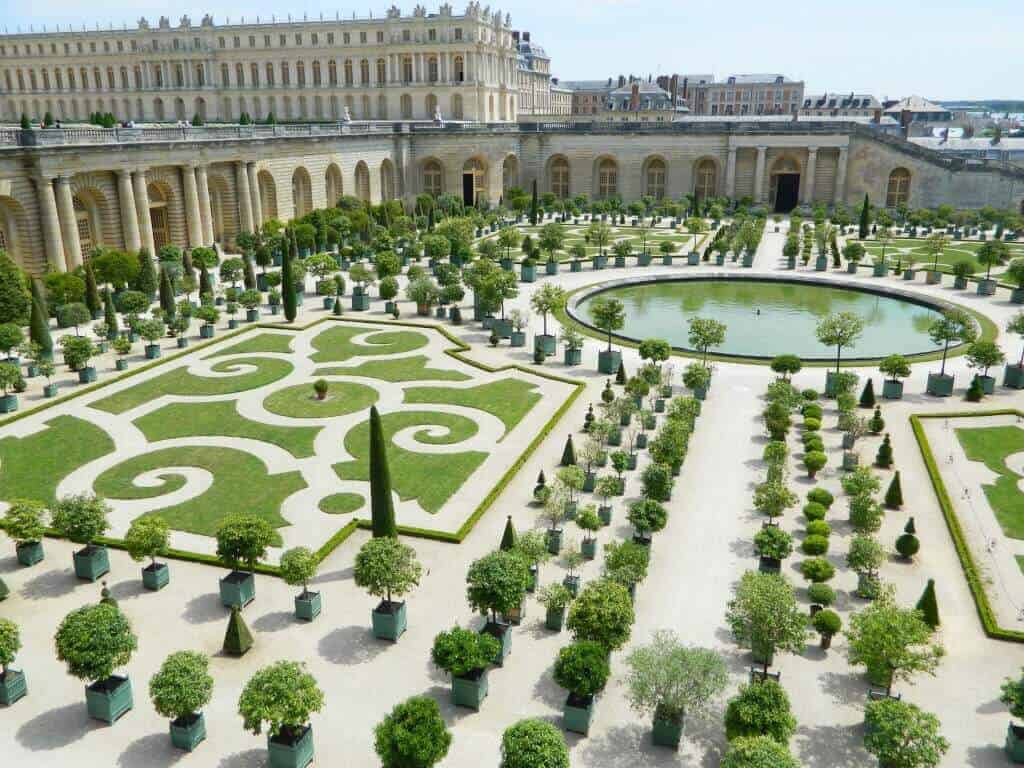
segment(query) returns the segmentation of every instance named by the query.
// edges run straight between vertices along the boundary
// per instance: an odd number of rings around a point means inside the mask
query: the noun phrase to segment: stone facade
[[[695,114],[716,116],[777,115],[797,113],[803,103],[804,81],[794,81],[780,74],[744,74],[728,76],[725,81],[690,84],[687,89],[692,92],[689,104],[691,111]]]
[[[0,238],[18,262],[34,273],[75,268],[93,245],[155,251],[168,242],[184,247],[231,242],[238,232],[250,230],[269,217],[287,221],[350,194],[374,203],[390,198],[410,202],[420,193],[465,195],[469,181],[474,198],[497,202],[510,186],[528,188],[535,179],[540,191],[564,195],[679,198],[684,195],[746,197],[771,209],[783,204],[782,194],[795,195],[787,205],[843,202],[857,206],[866,193],[876,204],[1015,208],[1024,206],[1024,170],[999,163],[966,163],[853,122],[711,121],[701,118],[664,125],[588,123],[436,126],[405,122],[387,125],[212,127],[208,128],[0,130]],[[786,194],[783,176],[793,185]]]

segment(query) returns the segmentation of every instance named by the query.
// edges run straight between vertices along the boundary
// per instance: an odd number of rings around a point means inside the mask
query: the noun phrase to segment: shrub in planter
[[[678,748],[686,714],[695,715],[708,707],[725,689],[728,679],[725,663],[718,652],[698,647],[684,645],[671,630],[659,630],[654,633],[650,643],[633,650],[625,660],[629,669],[627,676],[628,699],[632,709],[640,714],[650,716],[653,721],[653,740],[655,744]]]
[[[819,634],[821,638],[820,642],[823,649],[829,649],[833,636],[841,630],[842,626],[842,621],[838,614],[831,610],[823,610],[816,613],[812,620],[812,626]]]
[[[256,563],[265,556],[267,549],[274,540],[275,532],[266,520],[251,514],[239,513],[225,517],[216,530],[217,555],[233,570],[219,582],[222,603],[228,607],[235,606],[242,608],[255,597],[255,582],[253,573]],[[248,569],[248,573],[239,570],[244,564]]]
[[[634,610],[627,588],[608,579],[599,579],[588,584],[580,593],[571,605],[566,625],[576,640],[588,640],[600,643],[609,652],[620,648],[628,641],[634,619]]]
[[[430,768],[439,762],[447,755],[452,739],[438,706],[434,700],[424,696],[414,696],[395,706],[391,711],[374,729],[375,749],[384,768]]]
[[[595,505],[591,504],[584,507],[578,514],[576,519],[576,523],[585,533],[584,538],[581,544],[581,552],[586,559],[591,560],[595,557],[596,551],[596,539],[594,535],[603,525],[602,521],[597,512]]]
[[[148,557],[152,562],[142,570],[143,582],[145,588],[156,591],[169,584],[169,566],[165,563],[158,563],[155,557],[166,555],[169,544],[170,533],[168,524],[163,518],[152,516],[143,516],[133,520],[125,536],[125,546],[134,561],[140,562]]]
[[[137,647],[137,639],[127,618],[113,604],[101,602],[76,609],[63,619],[55,635],[55,646],[58,660],[66,663],[69,674],[90,684],[86,687],[86,699],[90,717],[112,723],[133,706],[130,682],[127,677],[114,676],[114,670],[126,666]]]
[[[191,752],[206,736],[205,723],[202,710],[211,700],[214,681],[208,670],[209,662],[207,655],[192,651],[180,651],[169,655],[162,664],[158,672],[149,681],[149,694],[155,711],[163,717],[170,719],[170,735],[173,746]]]
[[[566,609],[574,597],[568,588],[559,583],[553,583],[542,588],[538,594],[538,600],[546,609],[545,627],[551,630],[561,631],[564,623]]]
[[[831,532],[831,526],[823,520],[814,520],[807,523],[806,529],[805,529],[808,535],[814,535],[826,537],[830,536]]]
[[[835,567],[827,560],[820,557],[811,557],[801,562],[800,566],[801,574],[809,581],[816,583],[825,582],[831,580],[835,574]]]
[[[27,694],[27,685],[24,672],[9,668],[21,647],[20,634],[17,625],[8,619],[0,618],[0,704],[8,707]]]
[[[538,584],[541,565],[552,557],[548,549],[547,537],[543,531],[535,530],[529,530],[517,534],[513,551],[520,555],[529,565],[530,580],[527,591],[534,592]]]
[[[719,768],[800,768],[800,763],[790,753],[788,747],[767,736],[753,736],[751,737],[739,737],[729,742],[728,748],[721,761]]]
[[[834,498],[830,492],[823,488],[815,488],[808,492],[807,497],[808,501],[820,504],[827,509],[832,505]]]
[[[25,566],[30,566],[42,561],[44,554],[42,541],[45,534],[44,508],[40,503],[29,500],[14,500],[3,517],[2,526],[6,533],[15,543],[18,562]]]
[[[355,583],[380,601],[373,611],[371,617],[374,635],[379,638],[397,641],[408,625],[405,601],[395,601],[391,598],[407,595],[419,582],[423,570],[413,549],[390,535],[369,539],[361,548],[355,560],[354,575]]]
[[[487,669],[500,651],[500,642],[490,634],[474,632],[454,626],[451,630],[440,633],[435,637],[431,652],[432,663],[452,676],[452,695],[454,705],[478,709],[488,692]]]
[[[671,469],[666,465],[655,461],[647,466],[641,475],[642,491],[643,495],[646,499],[660,502],[669,500],[673,483]]]
[[[836,594],[834,589],[825,583],[813,583],[808,588],[808,596],[812,603],[824,606],[832,605],[836,599]]]
[[[507,728],[502,735],[500,768],[568,768],[569,764],[568,750],[563,736],[551,723],[538,719],[524,719]]]
[[[243,727],[257,736],[266,728],[271,765],[303,768],[311,761],[314,751],[311,728],[308,724],[310,715],[323,709],[324,696],[315,679],[300,662],[280,661],[258,670],[246,684],[238,700],[238,711],[243,719]]]
[[[109,559],[106,547],[90,543],[105,532],[109,525],[107,519],[110,510],[108,505],[99,497],[87,495],[78,495],[60,498],[51,510],[51,524],[58,534],[84,547],[74,553],[75,575],[84,580],[94,581],[109,571]]]
[[[648,571],[650,556],[650,548],[634,541],[624,541],[622,542],[611,542],[605,545],[604,574],[606,578],[623,586],[632,593],[636,585],[645,579]]]
[[[554,664],[553,675],[555,682],[569,692],[564,709],[564,729],[587,735],[593,715],[594,697],[604,689],[610,675],[610,667],[607,652],[602,645],[589,641],[579,641],[561,649]]]
[[[802,543],[801,548],[804,554],[815,556],[827,553],[829,546],[829,541],[826,536],[816,535],[808,535]]]
[[[804,456],[803,462],[809,478],[814,478],[818,472],[827,464],[827,456],[823,451],[817,450],[808,450]]]
[[[662,504],[650,498],[631,503],[627,518],[634,527],[639,538],[649,541],[648,534],[662,531],[667,523],[668,513]]]
[[[788,695],[779,683],[771,679],[760,682],[741,685],[738,694],[728,702],[725,715],[726,736],[730,741],[743,737],[766,736],[781,744],[786,745],[796,730],[797,722],[792,714]]]
[[[527,563],[516,553],[499,551],[483,556],[471,564],[467,573],[467,601],[472,608],[488,618],[484,631],[500,639],[502,647],[494,661],[500,665],[511,649],[511,628],[498,619],[519,609],[524,599],[530,576]]]
[[[803,427],[805,431],[816,432],[821,429],[821,423],[820,419],[812,417],[808,417],[804,419]]]
[[[1024,674],[1018,678],[1006,678],[1002,684],[1000,694],[1000,701],[1007,706],[1012,717],[1019,719],[1024,718]],[[1011,721],[1008,726],[1006,740],[1004,749],[1011,762],[1016,763],[1024,762],[1024,728],[1015,724]]]
[[[737,643],[742,647],[751,649],[757,662],[763,664],[765,673],[772,662],[773,656],[776,651],[799,653],[803,650],[807,637],[806,619],[799,607],[792,587],[782,576],[746,571],[735,588],[733,599],[729,601],[726,619]]]
[[[320,592],[309,592],[308,587],[308,582],[315,577],[318,563],[315,556],[308,548],[299,546],[288,550],[283,553],[280,560],[280,569],[283,580],[291,586],[302,586],[302,592],[294,598],[295,613],[296,617],[303,620],[312,621],[323,610]]]
[[[805,518],[810,522],[823,520],[827,512],[826,508],[821,503],[811,501],[807,503],[802,510]]]
[[[765,557],[780,561],[785,559],[791,555],[793,547],[793,540],[791,535],[778,526],[768,526],[758,531],[754,538],[754,551],[761,557]]]
[[[908,768],[926,768],[939,765],[944,754],[948,751],[949,743],[940,733],[940,722],[936,717],[907,702],[888,698],[868,702],[865,707],[865,727],[864,748],[876,758],[880,766],[904,766]]]

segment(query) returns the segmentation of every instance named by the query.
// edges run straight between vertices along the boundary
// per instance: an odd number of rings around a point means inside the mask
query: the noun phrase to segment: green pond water
[[[714,318],[727,324],[726,342],[714,351],[723,354],[769,357],[788,352],[804,359],[830,359],[836,351],[817,342],[815,331],[818,321],[828,314],[843,311],[854,312],[864,320],[864,332],[854,347],[842,350],[844,357],[876,358],[894,354],[928,353],[936,349],[928,337],[927,328],[939,314],[937,310],[897,298],[856,290],[814,284],[724,279],[665,282],[618,287],[587,298],[577,306],[577,315],[592,324],[590,309],[598,295],[617,298],[625,305],[626,322],[619,335],[639,340],[652,337],[664,338],[675,347],[688,348],[689,319],[697,316]]]

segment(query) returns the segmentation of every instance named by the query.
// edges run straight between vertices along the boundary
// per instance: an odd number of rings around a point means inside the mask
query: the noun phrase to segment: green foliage
[[[235,569],[245,564],[251,572],[256,563],[265,556],[267,548],[272,544],[275,538],[274,530],[266,520],[255,515],[244,513],[237,513],[225,517],[216,530],[217,554],[227,565]]]
[[[860,575],[874,577],[885,560],[886,554],[883,548],[873,537],[866,535],[857,535],[851,541],[846,560],[847,566]]]
[[[133,520],[125,536],[125,546],[133,560],[140,561],[147,557],[152,558],[154,563],[156,556],[166,554],[169,544],[169,526],[163,518],[152,516],[143,516]]]
[[[949,742],[940,735],[940,721],[933,715],[923,711],[913,704],[892,699],[868,701],[865,710],[865,727],[864,746],[867,751],[876,757],[881,765],[893,768],[937,768],[949,747]]]
[[[737,643],[744,648],[769,648],[775,651],[798,653],[802,652],[807,638],[806,620],[797,603],[792,586],[782,576],[747,571],[741,578],[735,589],[733,599],[729,601],[726,619]]]
[[[827,464],[827,455],[822,451],[814,450],[810,450],[805,453],[803,461],[805,467],[807,471],[808,477],[812,478]]]
[[[812,618],[812,627],[823,636],[831,636],[836,634],[842,629],[842,622],[840,616],[832,610],[821,610]]]
[[[155,710],[160,716],[174,720],[199,713],[212,697],[214,681],[208,670],[210,661],[205,654],[192,651],[180,651],[171,654],[164,660],[158,672],[151,677],[149,684],[149,694]]]
[[[606,649],[598,643],[589,641],[579,641],[561,649],[554,664],[553,675],[555,682],[578,697],[594,696],[603,690],[610,675],[610,666]]]
[[[728,680],[727,668],[720,654],[712,650],[683,644],[672,630],[659,630],[654,632],[650,643],[632,650],[625,661],[629,669],[626,681],[630,706],[637,712],[660,716],[675,720],[687,714],[696,715],[714,701],[726,687]]]
[[[385,440],[381,418],[375,406],[370,408],[369,427],[369,463],[371,494],[371,510],[372,528],[374,537],[397,536],[389,467],[387,457],[387,444]]]
[[[315,679],[305,668],[304,664],[291,661],[279,661],[256,672],[243,689],[238,702],[238,710],[243,719],[245,729],[258,735],[265,726],[269,734],[275,736],[284,728],[298,728],[304,726],[309,720],[310,715],[322,709],[324,696]]]
[[[1019,719],[1024,717],[1024,670],[1022,670],[1021,676],[1017,678],[1006,678],[1001,686],[1000,695],[1000,701],[1008,706],[1010,714]]]
[[[776,356],[771,362],[770,366],[773,371],[779,374],[786,380],[797,373],[802,369],[802,362],[798,356],[789,354]]]
[[[829,545],[829,541],[827,537],[819,535],[808,535],[802,543],[801,548],[804,554],[814,556],[823,555],[828,552]]]
[[[793,540],[790,534],[778,526],[769,526],[761,529],[754,537],[754,550],[760,556],[783,560],[791,555],[793,547]]]
[[[816,329],[816,334],[820,343],[827,346],[832,346],[836,348],[836,371],[838,374],[841,351],[844,347],[853,347],[863,331],[864,323],[863,319],[851,312],[841,312],[828,315],[819,322]]]
[[[667,509],[660,503],[650,498],[631,503],[627,518],[642,536],[647,533],[661,531],[667,523],[668,517]]]
[[[467,573],[467,600],[471,607],[484,615],[490,614],[491,621],[497,621],[499,614],[507,614],[519,607],[525,596],[529,578],[528,565],[522,558],[513,553],[499,550],[480,558],[472,563]]]
[[[646,500],[661,501],[667,501],[670,496],[673,482],[670,468],[662,463],[655,461],[647,465],[641,475],[642,493]]]
[[[564,738],[559,730],[550,723],[537,719],[525,719],[518,722],[505,730],[502,737],[500,768],[569,768],[569,754]]]
[[[874,393],[873,382],[872,378],[868,378],[861,393],[859,401],[860,406],[866,408],[875,406],[876,399]]]
[[[576,640],[587,640],[598,642],[609,651],[620,649],[628,640],[634,619],[633,606],[626,588],[606,578],[588,583],[572,604],[566,625]]]
[[[24,274],[3,249],[0,249],[0,323],[12,322],[21,324],[29,317],[30,298],[27,288]]]
[[[235,656],[242,656],[253,646],[254,642],[252,635],[243,618],[239,606],[232,606],[222,648],[225,653]]]
[[[891,467],[893,460],[893,455],[890,435],[886,434],[877,452],[875,461],[876,465],[882,468],[887,468]]]
[[[820,557],[809,557],[800,563],[800,570],[805,579],[815,583],[825,582],[833,578],[835,574],[835,568],[828,560]]]
[[[51,510],[51,525],[61,536],[79,544],[87,545],[103,534],[109,526],[107,519],[110,509],[103,499],[96,496],[83,494],[64,497],[58,500]]]
[[[451,745],[452,737],[435,701],[425,696],[416,696],[398,704],[391,711],[374,729],[375,749],[384,768],[430,768],[446,756]]]
[[[792,714],[788,696],[780,684],[770,679],[765,681],[741,685],[738,694],[728,702],[725,715],[726,736],[731,741],[741,737],[768,736],[780,744],[786,745],[796,730],[797,722]]]
[[[500,642],[488,633],[478,633],[455,626],[450,630],[439,633],[434,640],[431,655],[434,665],[447,672],[453,677],[463,677],[474,671],[484,669],[492,663],[500,649]]]
[[[647,574],[650,556],[650,547],[631,541],[611,542],[605,544],[604,572],[607,578],[628,588],[644,580]]]
[[[300,546],[286,550],[281,556],[279,564],[282,578],[288,585],[303,587],[303,594],[307,593],[307,583],[316,576],[318,562],[313,552],[305,547]]]
[[[562,611],[571,603],[574,598],[570,590],[561,583],[555,582],[541,588],[538,592],[538,602],[548,610],[555,611]]]
[[[10,504],[0,525],[10,538],[19,544],[26,543],[33,543],[41,541],[45,535],[44,508],[38,501],[15,499]]]
[[[720,768],[800,768],[800,764],[790,753],[788,747],[767,736],[753,736],[751,737],[738,737],[730,742],[727,750],[720,763]]]
[[[38,280],[31,280],[30,336],[31,341],[40,346],[40,357],[47,360],[52,358],[53,344],[49,326],[49,317],[44,293]],[[116,318],[112,327],[108,321],[108,327],[116,328]],[[0,270],[0,278],[2,278],[2,270]]]
[[[418,585],[422,571],[414,550],[394,537],[387,536],[369,539],[360,549],[356,557],[354,568],[354,579],[357,586],[367,590],[369,594],[385,599],[390,603],[393,596],[401,597]]]
[[[94,682],[109,678],[115,669],[126,666],[137,647],[137,639],[127,618],[113,604],[99,603],[84,606],[72,611],[63,619],[56,632],[55,643],[58,661],[66,662],[69,674],[83,681]]]
[[[3,680],[3,673],[6,673],[7,668],[14,660],[21,647],[20,633],[17,625],[11,620],[4,618],[0,618],[0,680]]]
[[[808,492],[807,497],[809,502],[820,504],[827,510],[832,505],[834,498],[830,492],[823,488],[817,487]]]
[[[563,451],[560,463],[561,467],[574,466],[577,464],[577,459],[572,435],[570,434],[567,438]]]
[[[921,614],[925,623],[933,630],[939,627],[940,621],[934,579],[929,579],[924,590],[915,607]]]
[[[611,338],[613,333],[623,327],[625,320],[625,311],[624,306],[620,300],[606,297],[599,297],[591,304],[591,315],[597,328],[607,333],[608,341],[608,350],[611,350]]]
[[[836,599],[836,594],[834,589],[825,583],[813,583],[808,588],[808,597],[812,603],[828,606],[833,604]]]

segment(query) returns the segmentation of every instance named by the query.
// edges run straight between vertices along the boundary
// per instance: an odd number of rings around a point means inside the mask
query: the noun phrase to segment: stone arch
[[[510,154],[505,157],[502,166],[502,188],[503,194],[512,188],[519,186],[519,174],[520,170],[518,158],[515,154]]]
[[[463,191],[463,200],[468,205],[476,205],[482,196],[487,197],[489,185],[489,169],[485,158],[478,155],[466,160],[462,168]],[[472,176],[471,188],[469,185],[467,179]],[[472,190],[471,199],[467,193],[470,188]]]
[[[365,202],[369,202],[371,198],[370,180],[370,176],[367,164],[361,160],[356,164],[355,171],[355,180],[356,194],[359,199]]]
[[[300,218],[308,214],[313,210],[311,177],[305,167],[300,166],[293,171],[292,180],[293,218]]]
[[[402,94],[400,98],[400,118],[406,120],[412,119],[413,115],[413,106],[411,94]]]
[[[172,243],[170,206],[173,196],[172,189],[165,181],[151,181],[147,187],[149,202],[149,212],[153,235],[154,248],[158,254],[163,246]]]
[[[205,99],[201,97],[197,97],[194,102],[194,114],[199,116],[204,122],[208,119],[207,114],[207,105]]]
[[[719,184],[719,164],[713,157],[703,157],[698,159],[694,165],[693,182],[693,194],[698,201],[718,196]]]
[[[95,247],[105,245],[118,245],[121,237],[112,237],[111,232],[118,217],[118,212],[113,209],[103,188],[109,180],[105,174],[86,174],[72,178],[73,201],[81,249],[81,256],[83,260]]]
[[[26,215],[20,203],[13,197],[0,195],[0,250],[4,250],[11,257],[14,262],[23,268],[29,268],[28,260],[29,252],[26,237],[28,232]]]
[[[160,122],[165,120],[165,108],[163,100],[159,97],[154,99],[153,106],[153,114],[154,120]],[[78,114],[77,101],[72,101],[74,118],[78,119]]]
[[[774,159],[769,170],[769,206],[776,212],[787,213],[799,204],[801,194],[802,176],[802,167],[799,158],[785,153]],[[755,194],[760,191],[756,189]]]
[[[328,207],[335,207],[343,194],[343,181],[341,172],[336,163],[331,162],[328,166],[325,173],[325,185]]]
[[[464,120],[464,104],[462,94],[454,94],[452,98],[452,112],[451,117],[455,120]]]
[[[440,160],[434,157],[429,157],[423,160],[420,170],[421,189],[424,193],[437,197],[444,193],[444,167]]]
[[[219,174],[209,174],[208,183],[214,240],[223,243],[231,241],[239,230],[239,218],[231,186],[225,177]]]
[[[262,219],[265,223],[268,219],[278,219],[278,210],[276,184],[271,173],[265,169],[259,171],[257,175],[257,182],[259,190],[259,196],[261,207]]]
[[[888,178],[886,196],[886,207],[892,209],[898,208],[901,205],[908,205],[909,201],[912,177],[910,171],[904,167],[897,167],[890,172]]]
[[[395,176],[393,164],[389,159],[385,158],[382,162],[380,168],[380,190],[382,202],[391,200],[395,198]]]
[[[659,200],[665,198],[668,192],[668,163],[662,155],[651,155],[646,158],[642,165],[642,194]]]
[[[546,173],[548,190],[559,198],[564,199],[570,197],[570,182],[571,178],[570,165],[567,156],[560,154],[555,154],[548,159]]]
[[[593,171],[593,191],[595,199],[608,199],[615,196],[619,196],[619,186],[618,182],[619,168],[618,163],[613,156],[603,155],[595,159]]]
[[[174,100],[175,119],[181,121],[188,119],[184,100],[179,97]]]
[[[432,119],[437,111],[438,107],[438,100],[435,94],[430,93],[425,96],[425,114],[428,119]]]

